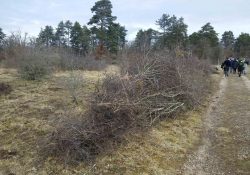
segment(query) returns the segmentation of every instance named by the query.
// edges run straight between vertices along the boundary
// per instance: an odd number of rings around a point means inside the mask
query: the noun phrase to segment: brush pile
[[[190,108],[196,107],[204,97],[209,86],[209,77],[210,69],[208,65],[196,59],[190,58],[172,58],[163,54],[161,55],[152,55],[149,57],[137,57],[129,56],[122,68],[121,75],[107,75],[96,87],[96,91],[92,94],[87,112],[82,116],[74,117],[70,116],[58,123],[55,132],[48,138],[46,150],[49,150],[49,154],[56,156],[67,162],[76,162],[93,160],[98,155],[111,151],[121,143],[127,134],[140,131],[144,131],[154,124],[165,118],[173,116],[178,112]]]

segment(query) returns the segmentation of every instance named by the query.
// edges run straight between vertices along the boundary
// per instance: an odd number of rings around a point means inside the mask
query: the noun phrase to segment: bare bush
[[[62,83],[63,85],[68,91],[72,99],[73,103],[78,104],[79,102],[79,100],[82,88],[81,90],[82,86],[83,88],[84,82],[83,75],[81,74],[77,71],[71,71],[68,77],[65,77]]]
[[[34,38],[30,38],[27,34],[22,34],[19,30],[18,32],[14,32],[4,40],[3,46],[3,50],[1,50],[0,55],[0,61],[3,62],[4,66],[10,68],[20,68],[20,64],[23,64],[23,62],[31,62],[29,61],[36,62],[32,65],[41,65],[41,62],[44,62],[44,58],[46,58],[46,61],[49,62],[50,68],[58,70],[70,70],[74,69],[76,70],[80,69],[85,70],[99,70],[104,69],[107,65],[106,59],[98,60],[89,54],[85,55],[76,54],[72,49],[68,48],[47,47],[39,46],[36,42]],[[39,62],[38,61],[40,57],[43,61]],[[31,60],[31,56],[34,56],[33,57]],[[39,57],[37,59],[34,57]]]
[[[10,68],[17,67],[18,63],[18,56],[22,55],[22,53],[25,53],[26,49],[27,38],[27,34],[22,35],[21,31],[16,31],[18,32],[12,32],[11,35],[6,38],[3,43],[2,60],[4,61],[4,65],[7,67],[12,67]]]
[[[89,109],[83,116],[70,120],[67,118],[57,125],[55,132],[49,137],[46,143],[48,143],[45,150],[49,150],[51,154],[56,156],[67,162],[75,162],[94,159],[98,155],[114,148],[122,141],[127,134],[138,130],[143,131],[161,119],[171,116],[177,112],[184,109],[183,106],[192,107],[198,104],[200,100],[204,97],[205,93],[204,89],[208,89],[208,80],[209,66],[195,59],[171,58],[164,54],[155,54],[148,57],[142,56],[135,59],[129,59],[127,63],[123,68],[123,75],[110,75],[105,77],[97,87],[95,92],[92,96],[90,103]]]
[[[73,70],[71,69],[78,70],[100,70],[104,69],[107,65],[106,61],[104,60],[98,60],[91,56],[92,55],[88,55],[80,56],[82,55],[77,55],[73,52],[69,50],[64,51],[62,50],[59,51],[60,59],[59,68],[63,70]]]

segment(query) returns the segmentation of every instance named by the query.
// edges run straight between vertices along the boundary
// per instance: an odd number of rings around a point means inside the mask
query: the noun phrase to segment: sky
[[[200,0],[111,0],[113,7],[112,11],[114,16],[117,16],[117,22],[126,27],[127,31],[127,40],[133,40],[138,30],[151,28],[159,30],[159,26],[155,25],[155,21],[161,17],[164,13],[184,18],[184,22],[188,25],[188,34],[198,31],[202,26],[208,22],[210,22],[220,36],[225,31],[231,30],[237,37],[241,32],[250,33],[250,0],[208,0],[204,1]],[[59,22],[63,20],[78,21],[83,25],[87,24],[89,20],[92,16],[91,9],[97,0],[0,0],[0,26],[6,34],[13,32],[20,31],[23,33],[27,33],[31,36],[37,36],[42,27],[49,25],[56,27]]]

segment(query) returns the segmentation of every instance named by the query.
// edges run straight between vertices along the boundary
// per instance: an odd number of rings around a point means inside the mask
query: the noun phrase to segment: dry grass
[[[248,66],[248,70],[247,75],[248,79],[250,79],[250,66]]]
[[[202,110],[197,110],[182,115],[176,119],[171,119],[164,121],[145,134],[140,133],[127,135],[127,139],[115,152],[105,155],[99,157],[94,164],[87,165],[82,163],[77,166],[63,166],[62,164],[58,164],[54,159],[48,158],[43,169],[50,173],[61,174],[108,174],[106,175],[115,174],[135,175],[140,174],[158,174],[162,175],[169,174],[179,174],[183,163],[185,160],[188,153],[200,142],[200,134],[202,127]]]
[[[103,79],[96,87],[96,91],[91,95],[88,110],[83,115],[75,116],[73,119],[74,114],[68,114],[72,117],[66,115],[65,119],[60,122],[56,123],[56,129],[46,140],[41,152],[46,156],[54,156],[67,164],[72,163],[76,164],[82,161],[91,162],[101,155],[114,151],[125,139],[126,135],[130,133],[147,132],[148,129],[162,120],[175,115],[179,112],[189,109],[196,108],[205,98],[210,87],[209,81],[210,69],[210,65],[195,59],[174,58],[163,53],[154,53],[148,57],[141,56],[133,58],[131,63],[130,61],[125,74],[117,75],[106,75]]]
[[[153,128],[146,134],[139,133],[135,135],[128,134],[126,140],[116,151],[111,154],[99,157],[95,164],[87,165],[82,163],[77,166],[72,167],[62,164],[51,157],[47,158],[44,162],[39,162],[38,151],[39,150],[38,139],[50,133],[54,128],[53,123],[65,115],[66,110],[74,111],[76,113],[81,114],[85,109],[73,104],[67,91],[58,85],[58,80],[69,75],[68,72],[60,72],[55,74],[52,78],[38,82],[31,83],[18,78],[17,73],[14,69],[0,69],[0,81],[7,82],[13,87],[14,91],[5,97],[0,97],[0,138],[0,154],[5,156],[0,157],[0,174],[5,174],[14,173],[18,175],[27,174],[98,174],[178,174],[177,170],[182,164],[187,154],[199,141],[199,135],[202,125],[202,110],[194,111],[184,114],[176,119],[171,119],[161,122],[158,126]],[[88,82],[83,89],[85,95],[93,92],[94,83],[103,73],[95,71],[87,71],[81,72]],[[117,68],[113,67],[112,71],[116,70],[118,72]]]
[[[199,142],[199,132],[201,128],[201,113],[197,112],[191,112],[182,116],[182,118],[176,119],[170,119],[166,121],[160,123],[160,125],[154,128],[148,133],[144,135],[134,135],[128,138],[128,144],[123,147],[119,148],[113,155],[106,156],[98,161],[96,166],[92,173],[95,174],[163,174],[177,174],[188,152],[193,146]]]
[[[33,82],[26,81],[19,78],[17,71],[14,69],[0,69],[0,82],[4,82],[9,84],[13,87],[13,91],[9,95],[0,97],[0,134],[1,138],[0,143],[0,153],[15,152],[16,154],[4,159],[0,158],[0,175],[4,170],[3,174],[10,169],[14,172],[24,172],[21,174],[27,174],[34,165],[35,161],[37,158],[37,142],[39,138],[51,132],[53,128],[53,123],[58,120],[68,111],[74,111],[75,115],[82,113],[84,110],[84,101],[82,101],[83,105],[79,106],[72,103],[71,100],[70,95],[67,90],[60,86],[59,80],[64,79],[65,73],[58,73],[48,79],[38,82],[37,81]],[[82,90],[83,95],[93,92],[94,82],[98,80],[101,73],[96,71],[89,71],[87,72],[79,72],[84,76],[87,83]]]

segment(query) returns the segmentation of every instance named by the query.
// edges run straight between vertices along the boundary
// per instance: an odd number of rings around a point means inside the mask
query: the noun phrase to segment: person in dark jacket
[[[233,71],[234,75],[235,74],[237,70],[238,66],[238,61],[235,57],[232,63]]]
[[[242,74],[243,74],[244,68],[244,61],[245,60],[241,59],[239,61],[238,70],[238,74],[240,78]]]
[[[229,59],[230,62],[229,73],[233,73],[233,58],[231,56]]]
[[[226,58],[226,60],[222,63],[221,67],[224,71],[225,78],[226,77],[230,76],[229,75],[228,72],[229,74],[229,69],[231,65],[231,63],[229,59],[230,58]]]

